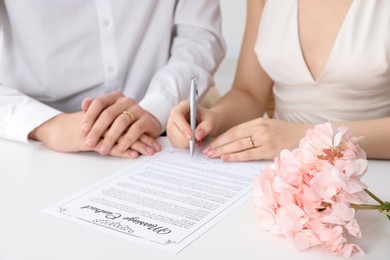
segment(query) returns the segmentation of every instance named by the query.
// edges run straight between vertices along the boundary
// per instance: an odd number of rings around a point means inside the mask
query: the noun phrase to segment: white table
[[[96,259],[138,259],[203,259],[311,259],[343,259],[328,254],[321,247],[302,252],[297,251],[288,239],[279,237],[258,229],[250,200],[182,251],[176,255],[162,250],[136,243],[100,232],[86,227],[43,214],[41,210],[70,195],[81,190],[105,177],[122,169],[135,161],[103,156],[93,153],[64,154],[51,151],[40,145],[28,145],[0,140],[0,260],[24,259],[29,260]],[[351,259],[390,259],[390,223],[385,216],[374,211],[357,213],[357,218],[362,230],[362,238],[356,242],[366,251],[366,256]],[[368,172],[363,179],[372,191],[385,200],[390,200],[390,161],[370,161]]]

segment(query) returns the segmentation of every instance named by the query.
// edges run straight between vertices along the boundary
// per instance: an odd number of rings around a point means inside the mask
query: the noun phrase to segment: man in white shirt
[[[191,75],[198,75],[198,89],[201,96],[213,82],[213,75],[225,55],[225,47],[221,32],[221,20],[218,0],[118,0],[114,1],[106,0],[85,1],[73,0],[0,0],[0,32],[3,36],[3,41],[0,45],[0,138],[28,142],[29,138],[43,142],[49,148],[60,151],[69,152],[94,150],[103,154],[125,157],[136,157],[140,154],[152,154],[161,148],[155,139],[164,131],[170,109],[182,99],[188,99]]]

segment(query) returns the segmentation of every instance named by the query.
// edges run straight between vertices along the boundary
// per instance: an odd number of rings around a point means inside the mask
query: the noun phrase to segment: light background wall
[[[246,0],[220,0],[221,9],[222,15],[222,28],[227,47],[227,53],[225,58],[215,76],[216,85],[220,93],[220,94],[224,94],[231,86],[233,80],[242,39],[246,16]]]

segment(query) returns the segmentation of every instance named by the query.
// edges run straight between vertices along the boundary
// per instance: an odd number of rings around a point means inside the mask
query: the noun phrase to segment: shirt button
[[[110,25],[110,21],[107,19],[103,19],[102,23],[104,27],[105,25],[106,27]]]

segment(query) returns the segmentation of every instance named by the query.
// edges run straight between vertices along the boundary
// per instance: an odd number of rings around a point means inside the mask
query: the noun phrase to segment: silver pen
[[[193,135],[190,141],[189,140],[190,152],[191,156],[193,156],[195,147],[195,139],[196,119],[197,99],[197,80],[196,76],[192,76],[191,80],[190,93],[190,124]]]

